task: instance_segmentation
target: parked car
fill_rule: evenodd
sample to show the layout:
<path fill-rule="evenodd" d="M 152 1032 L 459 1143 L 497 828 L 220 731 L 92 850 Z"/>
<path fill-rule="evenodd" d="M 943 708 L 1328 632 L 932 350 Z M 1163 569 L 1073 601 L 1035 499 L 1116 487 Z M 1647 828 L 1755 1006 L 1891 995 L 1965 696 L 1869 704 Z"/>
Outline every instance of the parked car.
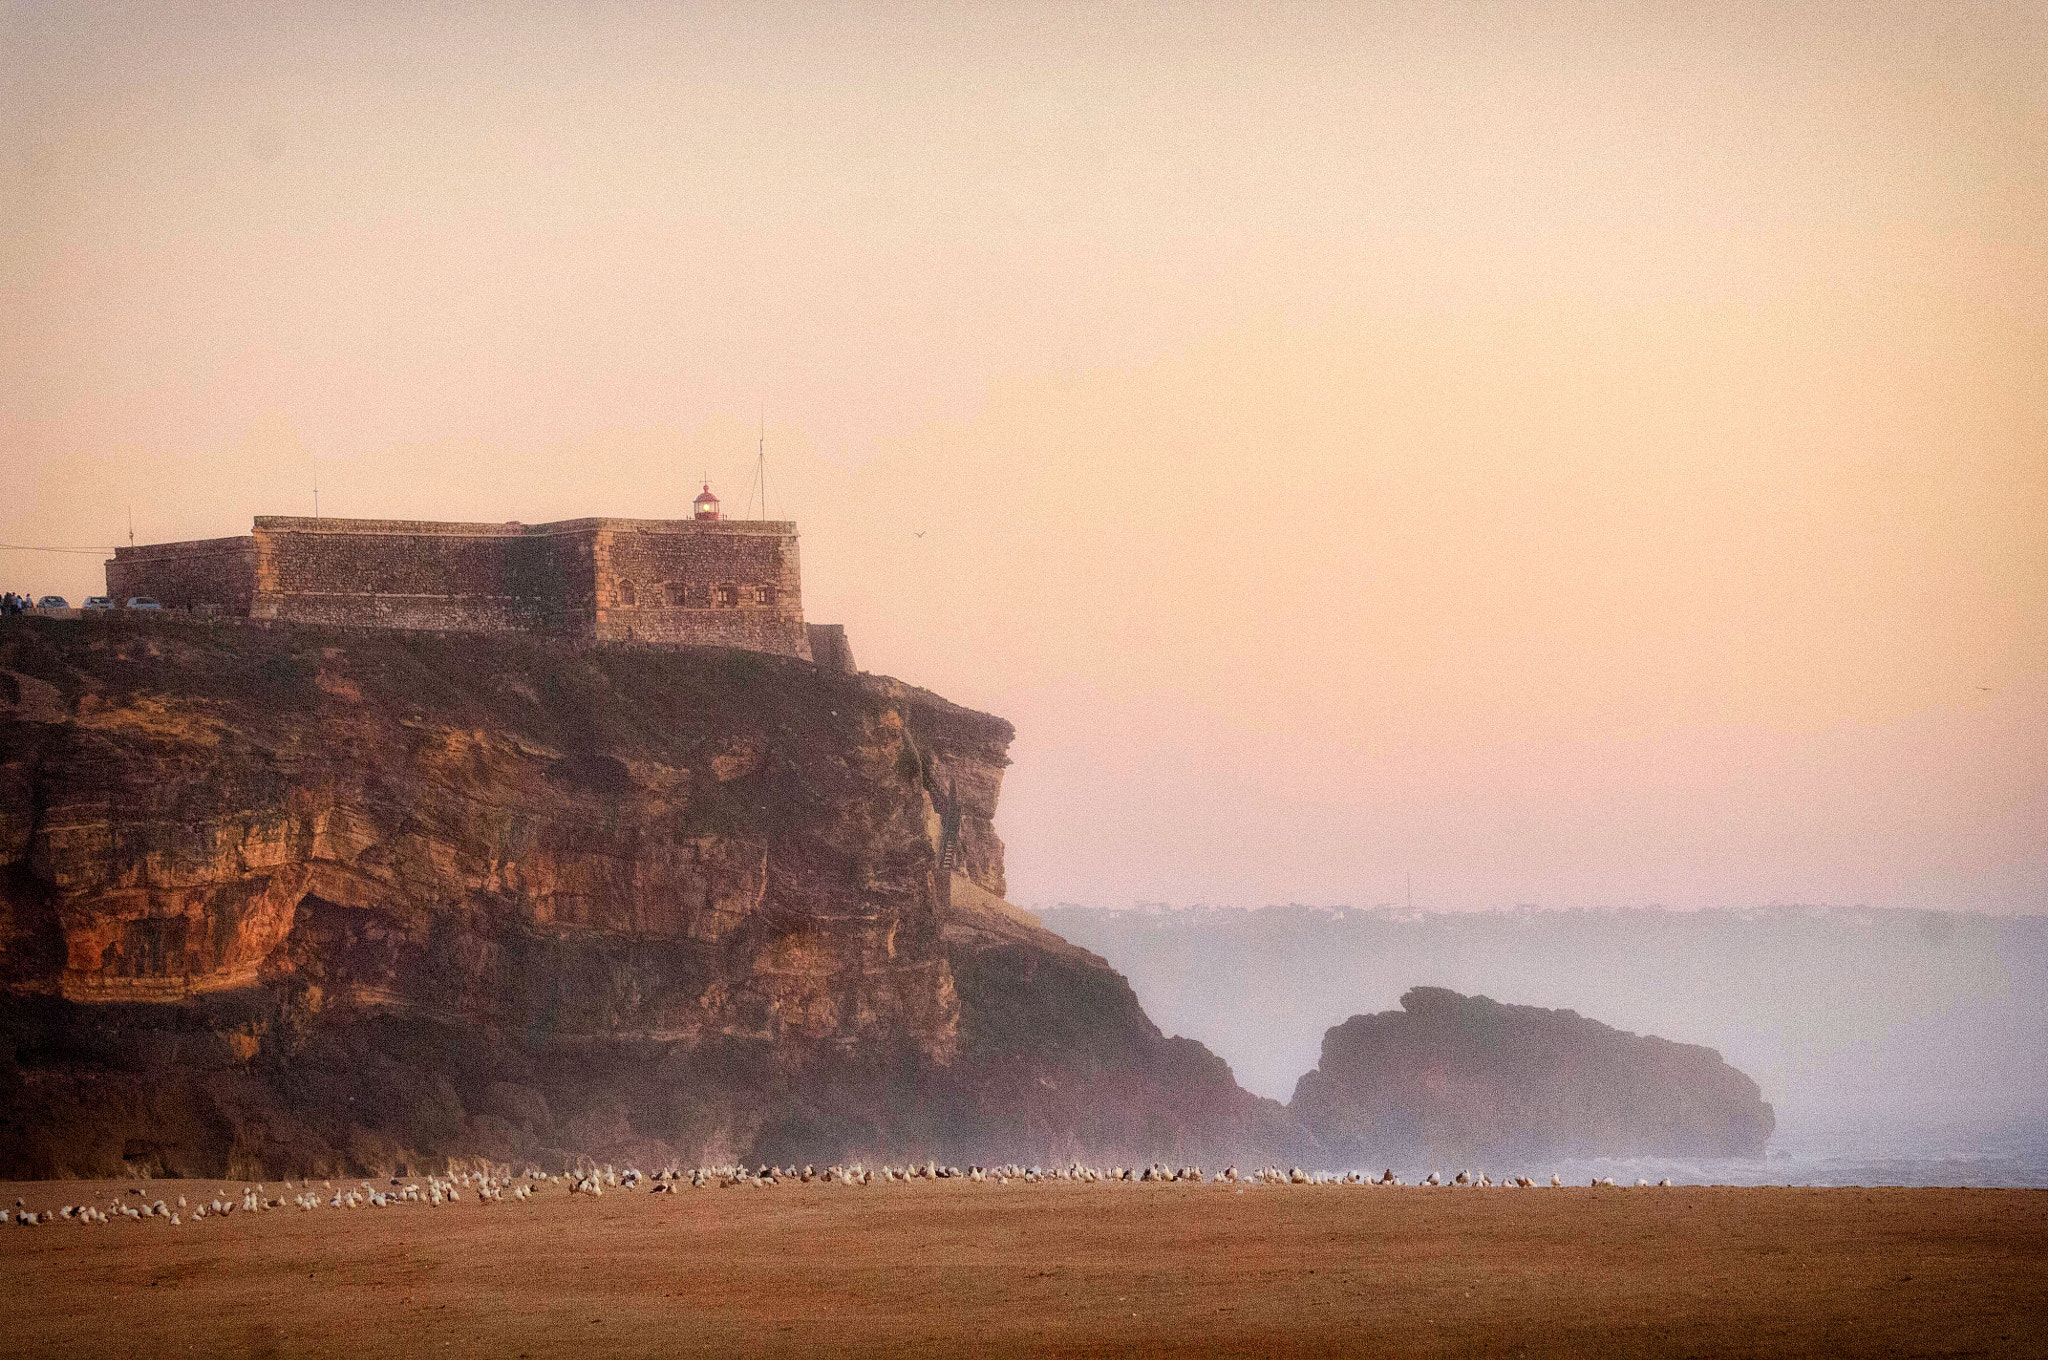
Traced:
<path fill-rule="evenodd" d="M 110 610 L 116 607 L 109 597 L 101 595 L 88 597 L 82 602 L 81 608 L 87 611 Z"/>
<path fill-rule="evenodd" d="M 132 611 L 159 611 L 163 609 L 162 605 L 153 598 L 145 596 L 130 597 L 126 602 L 125 608 Z"/>
<path fill-rule="evenodd" d="M 40 609 L 66 609 L 70 608 L 68 600 L 62 596 L 52 595 L 45 595 L 38 600 L 36 607 Z"/>

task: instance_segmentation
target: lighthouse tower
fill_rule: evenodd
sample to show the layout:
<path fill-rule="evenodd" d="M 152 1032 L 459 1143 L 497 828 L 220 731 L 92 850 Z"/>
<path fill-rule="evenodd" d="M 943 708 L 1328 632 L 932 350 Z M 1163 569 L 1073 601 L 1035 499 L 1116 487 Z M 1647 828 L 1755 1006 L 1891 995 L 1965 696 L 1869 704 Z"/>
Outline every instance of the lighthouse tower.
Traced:
<path fill-rule="evenodd" d="M 720 517 L 718 498 L 712 493 L 706 480 L 700 495 L 693 501 L 694 518 L 699 521 L 717 521 Z"/>

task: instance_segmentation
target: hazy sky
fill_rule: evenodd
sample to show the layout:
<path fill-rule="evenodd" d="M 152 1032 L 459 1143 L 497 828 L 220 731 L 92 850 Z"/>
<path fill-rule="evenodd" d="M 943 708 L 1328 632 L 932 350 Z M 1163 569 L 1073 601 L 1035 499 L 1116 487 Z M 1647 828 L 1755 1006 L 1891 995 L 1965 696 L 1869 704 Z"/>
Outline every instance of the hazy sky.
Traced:
<path fill-rule="evenodd" d="M 336 514 L 484 520 L 682 515 L 704 471 L 737 511 L 765 411 L 772 511 L 801 522 L 808 617 L 848 624 L 859 660 L 1018 723 L 1001 818 L 1016 901 L 1400 901 L 1411 872 L 1417 905 L 1830 903 L 2048 910 L 2048 8 L 2038 3 L 1106 5 L 6 4 L 0 36 L 0 542 L 76 546 L 142 541 L 242 533 L 257 512 Z M 0 551 L 0 586 L 82 595 L 103 588 L 97 559 Z"/>

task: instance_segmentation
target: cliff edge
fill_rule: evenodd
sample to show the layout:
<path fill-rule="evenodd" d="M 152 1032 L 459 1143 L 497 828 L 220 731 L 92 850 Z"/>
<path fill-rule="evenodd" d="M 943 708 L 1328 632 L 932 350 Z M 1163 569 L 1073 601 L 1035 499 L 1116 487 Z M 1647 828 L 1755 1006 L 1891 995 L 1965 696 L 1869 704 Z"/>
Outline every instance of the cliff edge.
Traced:
<path fill-rule="evenodd" d="M 1506 1004 L 1432 987 L 1415 987 L 1401 997 L 1402 1010 L 1353 1017 L 1327 1031 L 1318 1067 L 1300 1078 L 1290 1109 L 1341 1162 L 1374 1163 L 1423 1155 L 1436 1163 L 1516 1156 L 1594 1156 L 1759 1157 L 1775 1121 L 1755 1082 L 1729 1065 L 1712 1049 L 1617 1030 L 1569 1011 Z"/>
<path fill-rule="evenodd" d="M 906 684 L 749 652 L 571 645 L 516 635 L 444 635 L 119 619 L 19 622 L 0 634 L 0 1175 L 353 1174 L 429 1167 L 457 1156 L 539 1160 L 579 1154 L 652 1162 L 934 1156 L 957 1160 L 1251 1156 L 1293 1135 L 1284 1110 L 1239 1091 L 1220 1059 L 1151 1025 L 1120 975 L 1003 904 L 1002 846 L 992 827 L 1011 726 Z M 962 812 L 951 908 L 940 907 L 935 796 L 947 789 Z"/>

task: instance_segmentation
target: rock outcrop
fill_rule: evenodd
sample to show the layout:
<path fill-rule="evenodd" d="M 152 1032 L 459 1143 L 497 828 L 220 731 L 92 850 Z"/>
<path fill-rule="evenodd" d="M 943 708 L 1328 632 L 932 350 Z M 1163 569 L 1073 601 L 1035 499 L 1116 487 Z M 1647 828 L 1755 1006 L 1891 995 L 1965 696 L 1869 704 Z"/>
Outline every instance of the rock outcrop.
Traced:
<path fill-rule="evenodd" d="M 451 1157 L 818 1160 L 851 1156 L 1212 1158 L 1269 1150 L 1293 1135 L 1281 1106 L 1246 1095 L 1206 1049 L 1159 1034 L 1119 975 L 1003 904 L 1002 846 L 992 827 L 1011 727 L 902 683 L 753 653 L 583 646 L 523 637 L 364 633 L 119 618 L 20 622 L 0 634 L 0 1175 L 341 1173 L 428 1167 Z M 951 908 L 936 889 L 940 791 L 961 806 Z"/>
<path fill-rule="evenodd" d="M 1422 1156 L 1437 1163 L 1505 1157 L 1632 1155 L 1687 1157 L 1757 1157 L 1774 1127 L 1774 1116 L 1754 1081 L 1724 1062 L 1713 1049 L 1619 1031 L 1568 1011 L 1506 1004 L 1433 987 L 1415 987 L 1401 996 L 1402 1011 L 1356 1016 L 1326 1031 L 1319 1066 L 1300 1079 L 1290 1108 L 1338 1161 L 1363 1164 Z"/>

